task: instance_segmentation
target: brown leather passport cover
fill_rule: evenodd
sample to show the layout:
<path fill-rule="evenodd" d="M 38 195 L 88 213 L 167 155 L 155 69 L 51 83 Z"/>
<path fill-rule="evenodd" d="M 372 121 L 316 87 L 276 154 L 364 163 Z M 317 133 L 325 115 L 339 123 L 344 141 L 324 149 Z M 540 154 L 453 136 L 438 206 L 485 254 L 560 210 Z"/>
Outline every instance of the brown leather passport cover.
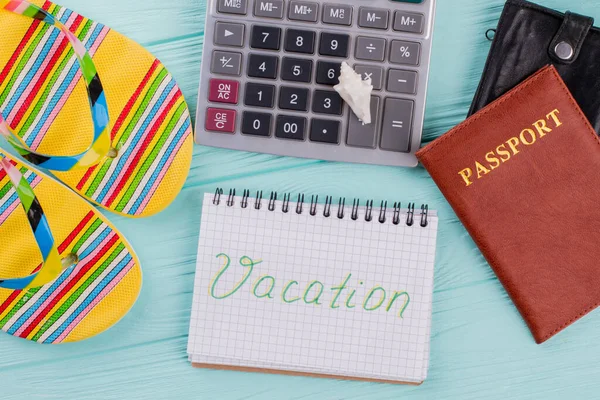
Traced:
<path fill-rule="evenodd" d="M 542 343 L 592 310 L 600 304 L 600 189 L 600 141 L 553 66 L 546 67 L 508 93 L 417 153 L 418 158 L 429 172 L 495 272 L 528 325 L 537 343 Z"/>

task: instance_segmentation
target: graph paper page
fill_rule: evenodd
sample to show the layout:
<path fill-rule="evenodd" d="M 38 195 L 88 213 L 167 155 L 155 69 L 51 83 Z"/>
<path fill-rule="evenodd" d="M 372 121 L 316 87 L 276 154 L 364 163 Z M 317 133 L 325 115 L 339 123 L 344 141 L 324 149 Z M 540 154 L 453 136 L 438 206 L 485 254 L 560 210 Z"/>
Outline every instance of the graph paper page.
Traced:
<path fill-rule="evenodd" d="M 392 224 L 392 211 L 388 210 L 385 224 L 378 221 L 379 209 L 374 210 L 374 220 L 366 222 L 362 208 L 357 221 L 350 219 L 351 207 L 347 207 L 344 219 L 337 218 L 337 205 L 332 206 L 332 216 L 323 217 L 323 204 L 318 207 L 316 216 L 311 216 L 305 204 L 303 213 L 296 214 L 296 203 L 290 203 L 288 214 L 281 211 L 282 203 L 277 201 L 275 211 L 269 211 L 265 200 L 257 211 L 251 198 L 247 208 L 241 208 L 241 198 L 235 198 L 233 207 L 227 206 L 224 198 L 218 206 L 212 203 L 213 195 L 208 193 L 204 199 L 188 351 L 191 360 L 218 364 L 224 362 L 239 366 L 274 367 L 289 371 L 310 371 L 345 376 L 421 382 L 427 376 L 435 248 L 438 221 L 434 213 L 430 213 L 428 227 L 420 227 L 417 211 L 415 225 L 405 225 L 406 213 L 401 214 L 401 224 Z"/>

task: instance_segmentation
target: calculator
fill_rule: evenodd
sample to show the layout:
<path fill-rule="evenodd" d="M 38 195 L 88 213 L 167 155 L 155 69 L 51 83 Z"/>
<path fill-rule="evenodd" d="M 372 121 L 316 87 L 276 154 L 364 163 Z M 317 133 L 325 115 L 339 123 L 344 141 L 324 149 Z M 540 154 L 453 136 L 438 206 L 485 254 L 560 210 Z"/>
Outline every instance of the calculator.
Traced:
<path fill-rule="evenodd" d="M 418 164 L 415 154 L 421 144 L 436 5 L 436 0 L 208 0 L 204 45 L 202 60 L 195 139 L 198 144 L 231 149 L 334 161 L 413 167 Z M 372 124 L 363 124 L 332 87 L 339 83 L 341 63 L 346 62 L 365 79 L 371 77 L 373 88 L 371 103 Z"/>

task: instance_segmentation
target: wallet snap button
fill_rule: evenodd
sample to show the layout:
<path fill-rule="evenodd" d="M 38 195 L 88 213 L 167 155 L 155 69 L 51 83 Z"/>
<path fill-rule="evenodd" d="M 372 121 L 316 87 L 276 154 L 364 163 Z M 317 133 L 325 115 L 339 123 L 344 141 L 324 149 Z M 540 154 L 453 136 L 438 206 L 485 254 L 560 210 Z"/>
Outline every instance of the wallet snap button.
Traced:
<path fill-rule="evenodd" d="M 568 43 L 564 41 L 560 41 L 556 46 L 554 50 L 557 56 L 561 59 L 566 61 L 571 59 L 572 58 L 574 54 L 574 50 L 572 46 Z"/>

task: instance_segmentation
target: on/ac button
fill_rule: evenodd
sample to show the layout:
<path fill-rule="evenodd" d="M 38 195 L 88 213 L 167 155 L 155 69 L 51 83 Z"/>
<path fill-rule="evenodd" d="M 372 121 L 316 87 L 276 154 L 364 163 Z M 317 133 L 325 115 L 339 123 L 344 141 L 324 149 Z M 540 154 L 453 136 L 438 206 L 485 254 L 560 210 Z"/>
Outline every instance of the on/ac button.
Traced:
<path fill-rule="evenodd" d="M 424 16 L 421 14 L 402 11 L 396 11 L 395 14 L 393 28 L 396 31 L 413 33 L 417 33 L 419 34 L 423 33 L 424 23 Z"/>
<path fill-rule="evenodd" d="M 238 104 L 239 82 L 231 80 L 211 79 L 209 85 L 209 101 L 213 102 L 233 104 Z"/>

